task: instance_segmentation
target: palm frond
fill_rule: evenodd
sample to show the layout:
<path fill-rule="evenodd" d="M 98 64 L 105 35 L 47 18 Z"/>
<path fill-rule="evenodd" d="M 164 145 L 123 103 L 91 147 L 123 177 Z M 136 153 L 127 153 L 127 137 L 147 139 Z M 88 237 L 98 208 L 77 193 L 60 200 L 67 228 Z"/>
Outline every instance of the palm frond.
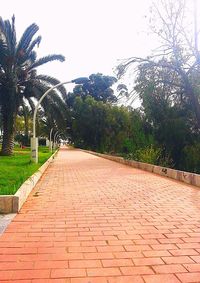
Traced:
<path fill-rule="evenodd" d="M 17 48 L 16 52 L 19 56 L 21 51 L 26 53 L 27 52 L 27 48 L 29 48 L 29 46 L 32 40 L 33 40 L 33 36 L 36 34 L 39 29 L 39 27 L 34 23 L 32 24 L 26 29 L 21 38 L 17 46 Z"/>
<path fill-rule="evenodd" d="M 12 49 L 12 54 L 15 54 L 16 47 L 17 41 L 16 36 L 15 21 L 15 17 L 13 14 L 12 18 L 12 22 L 11 26 L 12 34 L 11 40 L 12 44 L 11 43 Z"/>
<path fill-rule="evenodd" d="M 4 69 L 5 68 L 6 58 L 8 57 L 9 53 L 8 48 L 6 42 L 2 39 L 0 39 L 0 67 L 1 65 Z"/>
<path fill-rule="evenodd" d="M 31 62 L 34 62 L 36 60 L 37 56 L 36 52 L 35 51 L 31 51 L 33 52 L 30 52 L 29 57 Z"/>
<path fill-rule="evenodd" d="M 49 89 L 49 86 L 44 83 L 39 82 L 41 81 L 34 80 L 34 83 L 32 87 L 32 93 L 33 93 L 35 98 L 38 100 L 39 100 L 42 95 Z M 53 96 L 57 95 L 57 92 L 54 90 L 52 90 L 49 94 L 49 96 Z"/>
<path fill-rule="evenodd" d="M 57 96 L 46 96 L 42 103 L 42 107 L 43 107 L 45 112 L 48 117 L 53 117 L 53 118 L 56 122 L 57 125 L 59 125 L 59 129 L 63 129 L 63 131 L 66 127 L 66 112 L 62 110 L 61 111 L 60 103 L 58 106 L 55 102 L 55 97 Z M 54 98 L 54 102 L 53 100 Z"/>
<path fill-rule="evenodd" d="M 57 94 L 54 96 L 49 96 L 49 100 L 53 101 L 52 102 L 52 104 L 53 104 L 57 107 L 58 107 L 61 112 L 66 110 L 67 108 L 65 101 Z"/>
<path fill-rule="evenodd" d="M 33 73 L 33 79 L 31 79 L 25 83 L 25 89 L 23 94 L 26 99 L 31 98 L 35 98 L 39 100 L 39 98 L 50 88 L 46 85 L 37 80 L 36 81 Z"/>
<path fill-rule="evenodd" d="M 8 51 L 11 56 L 13 56 L 15 52 L 16 42 L 16 38 L 15 23 L 15 19 L 13 15 L 12 22 L 11 24 L 9 20 L 5 20 L 5 22 L 0 16 L 0 24 L 1 40 L 3 40 L 5 45 L 6 45 Z"/>
<path fill-rule="evenodd" d="M 27 53 L 29 53 L 33 50 L 36 45 L 39 47 L 39 45 L 41 41 L 42 37 L 40 36 L 37 37 L 37 38 L 32 41 L 28 48 Z"/>
<path fill-rule="evenodd" d="M 0 17 L 0 32 L 3 32 L 4 30 L 4 19 L 3 21 L 2 17 Z"/>
<path fill-rule="evenodd" d="M 28 48 L 25 52 L 21 52 L 20 55 L 18 51 L 17 62 L 18 64 L 23 66 L 24 65 L 29 65 L 29 66 L 35 62 L 37 57 L 36 54 L 37 53 L 33 50 L 35 46 L 35 45 L 39 45 L 41 41 L 41 36 L 39 36 L 34 40 L 33 40 Z"/>
<path fill-rule="evenodd" d="M 27 101 L 31 109 L 32 114 L 33 113 L 35 109 L 35 104 L 32 98 L 27 98 Z"/>
<path fill-rule="evenodd" d="M 33 51 L 29 53 L 25 53 L 21 56 L 19 57 L 18 55 L 16 62 L 17 60 L 18 66 L 19 64 L 22 68 L 23 67 L 27 68 L 27 66 L 31 66 L 33 63 L 34 61 L 35 63 L 36 57 L 37 55 L 35 51 Z"/>
<path fill-rule="evenodd" d="M 60 83 L 60 81 L 53 77 L 45 75 L 39 75 L 35 78 L 46 83 L 54 86 Z M 65 97 L 67 93 L 65 87 L 62 85 L 57 88 L 64 97 Z"/>
<path fill-rule="evenodd" d="M 67 106 L 65 102 L 62 97 L 59 96 L 56 90 L 53 90 L 50 94 L 46 96 L 46 97 L 48 101 L 48 103 L 50 103 L 59 110 L 59 111 L 64 113 L 67 109 Z M 44 87 L 44 85 L 41 86 Z"/>
<path fill-rule="evenodd" d="M 63 99 L 59 96 L 55 90 L 52 90 L 49 94 L 49 95 L 44 98 L 41 104 L 43 109 L 47 116 L 49 115 L 53 117 L 53 119 L 60 123 L 60 127 L 66 124 L 64 122 L 66 117 L 67 111 L 67 107 Z M 35 81 L 33 88 L 33 91 L 35 95 L 34 97 L 38 100 L 49 88 L 49 86 L 44 83 L 38 82 L 40 81 Z"/>
<path fill-rule="evenodd" d="M 31 65 L 29 69 L 33 69 L 49 62 L 58 60 L 58 61 L 62 62 L 65 61 L 65 57 L 63 55 L 59 55 L 55 54 L 53 55 L 49 55 L 41 58 L 36 61 Z"/>

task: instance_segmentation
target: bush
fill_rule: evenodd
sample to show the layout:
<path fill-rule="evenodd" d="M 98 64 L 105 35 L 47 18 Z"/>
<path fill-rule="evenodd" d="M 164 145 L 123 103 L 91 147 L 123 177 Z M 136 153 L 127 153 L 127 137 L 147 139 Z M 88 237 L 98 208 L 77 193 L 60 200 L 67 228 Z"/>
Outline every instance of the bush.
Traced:
<path fill-rule="evenodd" d="M 193 145 L 189 145 L 184 147 L 182 160 L 181 165 L 181 169 L 184 170 L 191 172 L 198 173 L 199 175 L 200 171 L 200 143 L 196 143 Z"/>
<path fill-rule="evenodd" d="M 46 138 L 39 138 L 38 141 L 38 145 L 41 146 L 46 146 Z"/>
<path fill-rule="evenodd" d="M 151 145 L 152 146 L 140 149 L 137 150 L 133 153 L 128 154 L 127 157 L 129 159 L 135 160 L 141 162 L 148 163 L 152 164 L 157 165 L 159 164 L 159 160 L 161 156 L 161 149 L 159 148 L 155 148 Z"/>
<path fill-rule="evenodd" d="M 173 160 L 172 159 L 169 155 L 163 154 L 162 150 L 159 148 L 155 148 L 152 144 L 151 146 L 137 150 L 133 153 L 128 154 L 125 156 L 124 157 L 131 160 L 135 160 L 141 162 L 157 165 L 165 167 L 168 167 L 173 168 L 174 166 Z"/>
<path fill-rule="evenodd" d="M 30 137 L 29 137 L 26 135 L 21 134 L 17 134 L 15 137 L 15 141 L 19 142 L 17 143 L 24 145 L 22 146 L 26 146 L 30 147 Z"/>
<path fill-rule="evenodd" d="M 159 148 L 155 148 L 151 145 L 150 147 L 145 147 L 147 148 L 137 150 L 135 154 L 136 158 L 136 160 L 143 162 L 157 165 L 159 163 L 159 159 L 161 155 L 161 150 Z"/>
<path fill-rule="evenodd" d="M 128 154 L 129 153 L 134 152 L 135 146 L 136 145 L 132 142 L 134 141 L 128 138 L 126 138 L 123 143 L 122 153 Z"/>

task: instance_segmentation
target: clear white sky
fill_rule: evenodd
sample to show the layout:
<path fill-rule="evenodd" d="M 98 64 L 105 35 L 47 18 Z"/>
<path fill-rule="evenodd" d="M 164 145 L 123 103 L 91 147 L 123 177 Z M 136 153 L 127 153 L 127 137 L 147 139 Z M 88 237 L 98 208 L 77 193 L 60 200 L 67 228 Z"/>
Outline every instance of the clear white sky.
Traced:
<path fill-rule="evenodd" d="M 42 41 L 37 53 L 41 56 L 54 53 L 62 53 L 66 58 L 66 62 L 62 63 L 50 63 L 40 69 L 39 72 L 49 74 L 54 76 L 61 80 L 72 79 L 81 76 L 87 76 L 92 73 L 101 72 L 106 75 L 112 75 L 112 69 L 117 63 L 117 59 L 121 59 L 133 56 L 144 56 L 149 54 L 152 43 L 146 34 L 147 28 L 147 21 L 144 15 L 147 15 L 151 0 L 50 0 L 36 0 L 32 1 L 24 0 L 7 0 L 1 2 L 0 15 L 5 19 L 10 19 L 14 13 L 16 17 L 16 24 L 18 39 L 26 27 L 34 22 L 39 25 L 40 29 L 38 33 L 42 36 Z"/>

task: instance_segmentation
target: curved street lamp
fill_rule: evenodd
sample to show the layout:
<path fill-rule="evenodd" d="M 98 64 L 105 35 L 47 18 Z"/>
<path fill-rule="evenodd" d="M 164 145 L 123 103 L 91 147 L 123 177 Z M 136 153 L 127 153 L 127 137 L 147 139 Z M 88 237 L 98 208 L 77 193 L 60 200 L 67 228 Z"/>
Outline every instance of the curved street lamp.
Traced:
<path fill-rule="evenodd" d="M 73 83 L 78 84 L 82 84 L 90 81 L 88 78 L 84 77 L 79 77 L 81 78 L 74 79 L 70 81 L 67 81 L 59 83 L 56 85 L 48 89 L 41 97 L 36 105 L 34 112 L 33 119 L 33 136 L 31 139 L 31 161 L 35 162 L 33 163 L 38 163 L 38 139 L 36 136 L 36 118 L 38 109 L 41 103 L 46 96 L 54 89 L 65 84 Z"/>

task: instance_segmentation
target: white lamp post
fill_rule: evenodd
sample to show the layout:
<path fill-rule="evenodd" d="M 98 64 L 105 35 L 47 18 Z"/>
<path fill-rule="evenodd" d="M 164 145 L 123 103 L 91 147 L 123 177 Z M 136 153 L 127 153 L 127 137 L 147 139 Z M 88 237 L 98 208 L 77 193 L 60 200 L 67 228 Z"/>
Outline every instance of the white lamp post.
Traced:
<path fill-rule="evenodd" d="M 56 137 L 56 141 L 57 147 L 59 143 L 59 139 L 61 138 L 62 133 L 61 133 L 57 135 Z"/>
<path fill-rule="evenodd" d="M 49 139 L 49 151 L 52 152 L 52 136 L 53 128 L 51 128 Z"/>
<path fill-rule="evenodd" d="M 31 139 L 31 159 L 34 163 L 38 163 L 38 139 L 36 136 L 36 118 L 38 109 L 40 105 L 43 100 L 53 89 L 57 88 L 62 85 L 72 83 L 78 84 L 82 84 L 89 81 L 89 79 L 84 77 L 82 77 L 73 80 L 59 83 L 56 85 L 50 88 L 43 94 L 36 105 L 34 112 L 33 119 L 33 136 Z"/>

